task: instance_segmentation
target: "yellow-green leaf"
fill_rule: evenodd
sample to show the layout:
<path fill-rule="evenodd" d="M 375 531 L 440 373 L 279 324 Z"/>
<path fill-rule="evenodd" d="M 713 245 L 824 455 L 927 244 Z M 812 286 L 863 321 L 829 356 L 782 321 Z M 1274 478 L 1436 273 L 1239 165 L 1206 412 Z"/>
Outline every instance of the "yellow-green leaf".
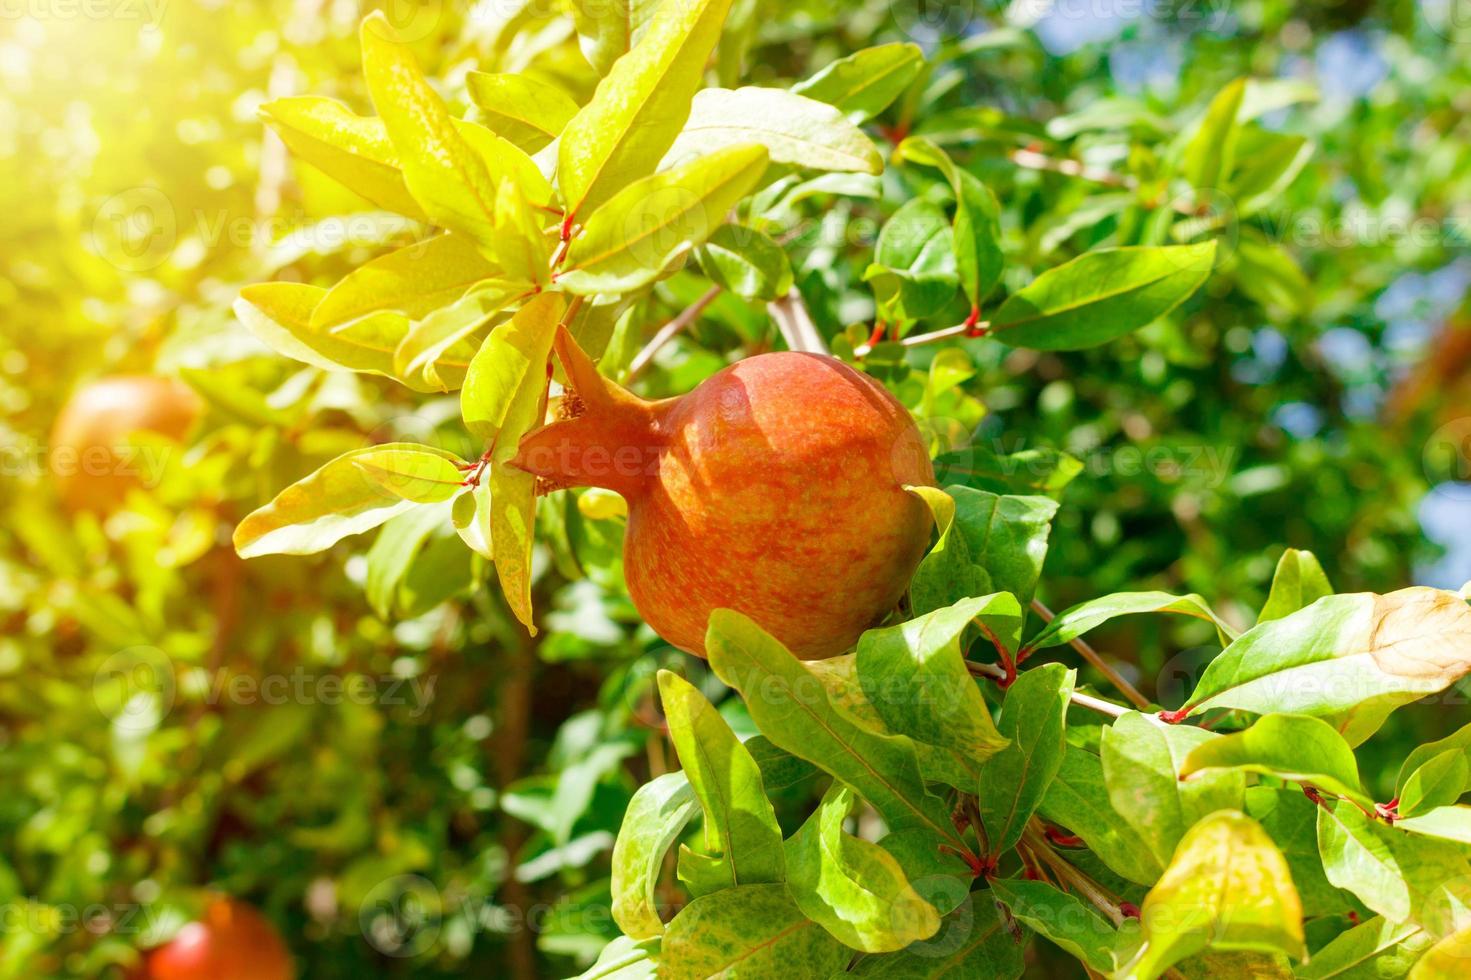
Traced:
<path fill-rule="evenodd" d="M 426 80 L 413 54 L 396 37 L 384 14 L 377 11 L 364 20 L 361 31 L 364 72 L 369 92 L 399 157 L 408 188 L 434 223 L 463 233 L 482 245 L 494 241 L 493 211 L 496 186 L 481 157 L 473 151 L 457 131 L 447 107 Z"/>
<path fill-rule="evenodd" d="M 512 180 L 501 181 L 496 202 L 496 224 L 498 232 L 493 254 L 507 279 L 540 287 L 548 282 L 550 274 L 551 243 L 538 222 L 536 214 L 518 185 Z"/>
<path fill-rule="evenodd" d="M 1415 964 L 1408 976 L 1408 980 L 1459 980 L 1471 973 L 1471 926 L 1467 926 L 1443 938 L 1427 951 Z"/>
<path fill-rule="evenodd" d="M 464 462 L 447 457 L 436 451 L 426 451 L 417 447 L 377 449 L 355 457 L 352 461 L 380 486 L 402 499 L 425 504 L 447 502 L 464 488 Z"/>
<path fill-rule="evenodd" d="M 553 85 L 524 75 L 483 73 L 472 71 L 466 77 L 467 91 L 480 113 L 485 125 L 497 135 L 528 153 L 536 153 L 552 142 L 579 111 L 579 106 L 567 93 Z"/>
<path fill-rule="evenodd" d="M 316 329 L 311 323 L 313 311 L 327 294 L 318 287 L 294 283 L 266 283 L 245 287 L 234 307 L 237 317 L 257 338 L 277 352 L 313 366 L 329 370 L 350 370 L 392 378 L 417 391 L 426 392 L 434 389 L 420 378 L 400 376 L 395 367 L 394 351 L 410 331 L 410 321 L 398 313 L 379 313 L 333 330 Z M 453 365 L 441 365 L 445 370 L 453 372 Z"/>
<path fill-rule="evenodd" d="M 1302 909 L 1286 860 L 1259 824 L 1241 812 L 1221 809 L 1202 820 L 1185 835 L 1163 875 L 1144 901 L 1141 918 L 1143 943 L 1120 975 L 1128 980 L 1154 980 L 1176 962 L 1208 949 L 1282 953 L 1298 959 L 1306 958 Z"/>
<path fill-rule="evenodd" d="M 458 300 L 475 284 L 500 275 L 500 271 L 483 257 L 472 242 L 460 235 L 445 234 L 388 253 L 361 266 L 332 288 L 312 312 L 311 323 L 315 329 L 324 330 L 355 321 L 370 314 L 385 310 L 398 312 L 412 319 L 418 319 Z"/>
<path fill-rule="evenodd" d="M 662 0 L 571 0 L 574 22 L 581 40 L 581 47 L 588 60 L 600 74 L 606 75 L 616 62 L 627 53 L 641 40 Z"/>
<path fill-rule="evenodd" d="M 754 189 L 768 165 L 767 150 L 758 144 L 724 150 L 683 167 L 637 181 L 596 212 L 568 251 L 567 268 L 558 281 L 566 290 L 583 295 L 630 292 L 656 281 L 720 228 L 731 208 Z"/>
<path fill-rule="evenodd" d="M 396 152 L 381 119 L 357 116 L 338 101 L 316 96 L 304 96 L 279 99 L 261 106 L 260 113 L 294 154 L 362 197 L 386 209 L 419 220 L 427 220 L 425 213 L 406 187 Z"/>
<path fill-rule="evenodd" d="M 496 570 L 503 593 L 512 612 L 532 635 L 536 635 L 531 596 L 531 565 L 536 503 L 536 477 L 508 466 L 495 466 L 490 469 L 491 521 Z"/>
<path fill-rule="evenodd" d="M 661 703 L 668 721 L 671 741 L 704 812 L 705 840 L 709 854 L 681 850 L 680 867 L 698 865 L 700 880 L 716 880 L 723 887 L 783 881 L 785 874 L 782 833 L 765 790 L 758 765 L 708 699 L 693 685 L 669 671 L 660 671 L 657 678 Z"/>
<path fill-rule="evenodd" d="M 941 924 L 937 910 L 919 895 L 906 876 L 899 862 L 880 846 L 845 833 L 842 826 L 856 802 L 852 790 L 835 782 L 815 812 L 785 845 L 789 893 L 802 912 L 848 946 L 869 953 L 893 952 L 935 935 Z"/>
<path fill-rule="evenodd" d="M 497 440 L 493 460 L 501 463 L 515 456 L 521 436 L 541 421 L 541 403 L 547 387 L 546 366 L 566 304 L 563 296 L 546 292 L 529 301 L 516 315 L 491 332 L 472 361 L 461 394 L 461 409 L 466 426 L 476 437 L 486 441 Z"/>
<path fill-rule="evenodd" d="M 471 346 L 472 338 L 508 309 L 523 292 L 524 285 L 491 280 L 476 287 L 457 302 L 436 311 L 414 325 L 400 343 L 395 353 L 396 370 L 405 378 L 420 379 L 432 389 L 453 390 L 462 384 L 475 348 Z"/>
<path fill-rule="evenodd" d="M 386 489 L 357 461 L 399 451 L 438 456 L 452 464 L 463 463 L 452 453 L 426 446 L 391 444 L 352 451 L 331 461 L 311 475 L 282 491 L 272 502 L 247 516 L 235 529 L 234 546 L 243 559 L 276 554 L 304 555 L 323 551 L 344 538 L 370 530 L 418 505 Z"/>
<path fill-rule="evenodd" d="M 558 180 L 570 215 L 590 214 L 628 185 L 653 173 L 688 120 L 692 98 L 701 85 L 705 66 L 716 47 L 732 0 L 685 0 L 660 4 L 643 37 L 629 54 L 616 62 L 599 85 L 593 98 L 563 130 L 559 149 Z"/>
<path fill-rule="evenodd" d="M 766 145 L 772 162 L 831 172 L 853 172 L 881 175 L 884 161 L 872 141 L 837 109 L 829 105 L 779 89 L 754 87 L 735 89 L 707 89 L 694 96 L 690 117 L 665 159 L 665 165 L 680 163 L 729 147 L 755 143 Z"/>

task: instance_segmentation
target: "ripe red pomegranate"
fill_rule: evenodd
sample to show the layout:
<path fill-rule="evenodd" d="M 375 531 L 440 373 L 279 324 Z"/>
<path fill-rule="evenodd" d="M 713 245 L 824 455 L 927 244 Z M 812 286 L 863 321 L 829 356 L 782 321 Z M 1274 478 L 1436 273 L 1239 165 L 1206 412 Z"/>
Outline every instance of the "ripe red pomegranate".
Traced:
<path fill-rule="evenodd" d="M 934 484 L 933 472 L 922 437 L 906 410 L 878 383 L 832 357 L 802 353 L 769 353 L 742 361 L 712 376 L 685 397 L 648 402 L 603 378 L 565 329 L 555 344 L 570 383 L 561 418 L 525 437 L 513 464 L 543 478 L 551 488 L 594 486 L 619 492 L 629 503 L 624 572 L 634 602 L 652 628 L 674 646 L 703 657 L 708 615 L 716 608 L 733 608 L 757 622 L 805 660 L 842 654 L 897 604 L 928 544 L 931 519 L 927 506 L 903 486 Z"/>
<path fill-rule="evenodd" d="M 287 947 L 272 924 L 247 904 L 230 898 L 217 898 L 209 903 L 201 920 L 184 926 L 169 942 L 146 954 L 143 966 L 133 976 L 133 980 L 295 980 L 295 968 Z"/>
<path fill-rule="evenodd" d="M 181 442 L 199 417 L 203 406 L 195 392 L 180 381 L 150 375 L 108 377 L 87 385 L 75 393 L 59 415 L 52 432 L 51 467 L 64 502 L 74 509 L 107 512 L 119 506 L 129 489 L 153 475 L 150 460 L 144 453 L 130 451 L 130 437 L 139 432 L 154 433 Z"/>

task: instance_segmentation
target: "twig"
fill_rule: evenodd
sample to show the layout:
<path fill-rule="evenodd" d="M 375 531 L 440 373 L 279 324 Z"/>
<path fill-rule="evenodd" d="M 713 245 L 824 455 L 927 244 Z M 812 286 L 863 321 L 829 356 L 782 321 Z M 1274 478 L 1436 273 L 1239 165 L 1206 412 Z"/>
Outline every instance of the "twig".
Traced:
<path fill-rule="evenodd" d="M 714 286 L 681 313 L 662 327 L 651 340 L 634 358 L 629 368 L 626 380 L 633 380 L 648 367 L 659 350 L 696 321 L 703 313 L 722 293 L 722 287 Z"/>
<path fill-rule="evenodd" d="M 1125 707 L 1088 695 L 1075 692 L 1071 696 L 1072 703 L 1115 718 L 1120 717 L 1129 710 Z M 1001 683 L 1007 680 L 1008 673 L 1003 667 L 992 664 L 972 661 L 966 661 L 967 668 L 973 676 L 982 677 Z"/>
<path fill-rule="evenodd" d="M 1070 645 L 1091 665 L 1101 673 L 1140 711 L 1148 712 L 1152 709 L 1148 699 L 1113 667 L 1105 662 L 1099 653 L 1080 637 L 1070 641 Z M 1050 623 L 1056 615 L 1039 600 L 1034 599 L 1031 604 L 1032 609 L 1046 622 Z M 1018 659 L 1024 659 L 1028 649 Z"/>
<path fill-rule="evenodd" d="M 799 291 L 794 287 L 785 297 L 770 304 L 769 309 L 789 349 L 793 351 L 823 354 L 829 353 L 826 343 L 817 328 Z"/>
<path fill-rule="evenodd" d="M 1058 879 L 1075 889 L 1097 908 L 1108 916 L 1116 927 L 1121 926 L 1128 917 L 1121 909 L 1119 901 L 1110 893 L 1085 873 L 1068 862 L 1054 851 L 1038 828 L 1034 818 L 1023 833 L 1023 843 L 1051 869 Z"/>
<path fill-rule="evenodd" d="M 1138 191 L 1140 185 L 1137 179 L 1098 168 L 1091 167 L 1072 159 L 1061 159 L 1050 157 L 1028 148 L 1015 150 L 1008 154 L 1009 158 L 1019 166 L 1028 169 L 1051 172 L 1076 177 L 1115 188 Z"/>
<path fill-rule="evenodd" d="M 1007 157 L 1014 163 L 1026 169 L 1051 172 L 1079 178 L 1110 187 L 1136 192 L 1142 188 L 1137 178 L 1086 165 L 1073 159 L 1061 159 L 1050 157 L 1029 148 L 1011 151 Z M 1180 199 L 1173 199 L 1169 202 L 1170 208 L 1182 215 L 1192 217 L 1203 217 L 1209 214 L 1209 205 Z M 1152 200 L 1146 203 L 1147 208 L 1158 206 L 1158 200 Z"/>
<path fill-rule="evenodd" d="M 907 348 L 920 346 L 956 337 L 969 337 L 982 336 L 989 330 L 989 322 L 972 323 L 968 321 L 945 329 L 903 338 L 896 342 L 901 346 Z M 866 343 L 855 350 L 855 356 L 861 358 L 867 356 L 876 344 Z"/>

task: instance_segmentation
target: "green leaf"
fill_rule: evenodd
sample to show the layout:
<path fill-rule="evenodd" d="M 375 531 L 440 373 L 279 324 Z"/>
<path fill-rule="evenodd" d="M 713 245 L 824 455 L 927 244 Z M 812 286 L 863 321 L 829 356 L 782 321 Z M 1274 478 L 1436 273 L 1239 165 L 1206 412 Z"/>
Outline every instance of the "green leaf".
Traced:
<path fill-rule="evenodd" d="M 954 846 L 962 846 L 943 804 L 925 789 L 912 741 L 906 736 L 880 734 L 867 730 L 831 702 L 823 686 L 813 683 L 813 674 L 782 645 L 748 619 L 730 610 L 716 610 L 711 616 L 706 646 L 711 667 L 722 681 L 742 692 L 757 727 L 776 745 L 819 766 L 852 787 L 882 815 L 892 829 L 921 828 Z"/>
<path fill-rule="evenodd" d="M 1430 811 L 1396 820 L 1395 827 L 1408 833 L 1471 845 L 1471 807 L 1459 805 L 1440 806 Z"/>
<path fill-rule="evenodd" d="M 466 426 L 475 437 L 495 446 L 491 461 L 503 464 L 516 455 L 522 436 L 544 420 L 543 400 L 547 390 L 547 366 L 560 323 L 566 311 L 566 299 L 555 293 L 542 293 L 526 304 L 516 315 L 490 332 L 471 362 L 461 393 L 461 413 Z"/>
<path fill-rule="evenodd" d="M 534 540 L 536 501 L 536 477 L 508 466 L 492 466 L 489 471 L 491 504 L 491 522 L 495 566 L 501 587 L 511 611 L 532 635 L 536 635 L 531 597 L 532 551 Z"/>
<path fill-rule="evenodd" d="M 1372 810 L 1374 803 L 1363 791 L 1353 750 L 1334 728 L 1319 719 L 1302 715 L 1273 714 L 1264 716 L 1248 729 L 1203 742 L 1189 753 L 1178 772 L 1181 780 L 1208 770 L 1230 769 L 1263 774 L 1311 786 L 1353 800 Z"/>
<path fill-rule="evenodd" d="M 448 501 L 464 489 L 465 472 L 461 467 L 469 465 L 456 457 L 443 455 L 441 451 L 416 447 L 398 447 L 367 451 L 354 457 L 353 463 L 381 487 L 397 497 L 421 504 L 434 504 Z"/>
<path fill-rule="evenodd" d="M 982 893 L 979 909 L 974 892 L 967 897 L 963 905 L 945 918 L 938 935 L 898 953 L 866 956 L 846 975 L 871 980 L 942 980 L 948 978 L 982 978 L 986 980 L 1018 980 L 1025 969 L 1025 947 L 1013 938 Z"/>
<path fill-rule="evenodd" d="M 979 809 L 992 857 L 999 856 L 1014 847 L 1060 768 L 1065 750 L 1066 713 L 1076 678 L 1075 672 L 1055 662 L 1025 671 L 1008 690 L 997 723 L 1000 734 L 1012 742 L 983 763 L 978 784 Z"/>
<path fill-rule="evenodd" d="M 1084 963 L 1099 974 L 1110 974 L 1118 966 L 1116 952 L 1119 939 L 1118 931 L 1081 900 L 1044 882 L 1016 879 L 992 879 L 991 889 L 997 900 L 1005 904 L 1018 920 Z"/>
<path fill-rule="evenodd" d="M 1154 883 L 1162 872 L 1163 864 L 1137 829 L 1114 809 L 1105 780 L 1102 761 L 1098 756 L 1076 746 L 1068 745 L 1056 777 L 1048 786 L 1037 811 L 1046 820 L 1063 827 L 1083 840 L 1088 847 L 1110 870 L 1127 880 L 1146 885 Z"/>
<path fill-rule="evenodd" d="M 390 619 L 397 605 L 400 588 L 423 544 L 436 529 L 445 525 L 445 508 L 429 506 L 416 508 L 386 523 L 368 553 L 364 593 L 374 611 L 383 619 Z"/>
<path fill-rule="evenodd" d="M 1302 901 L 1306 918 L 1340 914 L 1352 904 L 1349 897 L 1329 881 L 1324 872 L 1317 841 L 1317 806 L 1296 787 L 1257 785 L 1246 789 L 1246 813 L 1261 824 L 1288 862 L 1295 887 Z"/>
<path fill-rule="evenodd" d="M 771 162 L 819 171 L 865 173 L 877 176 L 883 172 L 883 159 L 874 143 L 834 107 L 784 90 L 752 86 L 734 90 L 713 88 L 695 94 L 688 121 L 664 159 L 663 168 L 732 147 L 756 143 L 767 147 Z"/>
<path fill-rule="evenodd" d="M 482 257 L 473 243 L 458 235 L 447 234 L 414 244 L 379 257 L 359 267 L 332 288 L 312 312 L 311 323 L 314 330 L 327 331 L 378 312 L 393 311 L 415 320 L 458 300 L 473 286 L 499 276 L 500 270 Z"/>
<path fill-rule="evenodd" d="M 567 125 L 560 138 L 557 177 L 570 216 L 575 218 L 590 214 L 631 184 L 652 174 L 687 122 L 693 97 L 701 86 L 703 72 L 718 41 L 732 0 L 690 0 L 659 5 L 634 49 L 611 66 L 591 100 Z"/>
<path fill-rule="evenodd" d="M 668 172 L 636 181 L 592 215 L 581 235 L 574 239 L 566 258 L 567 271 L 557 280 L 564 289 L 583 295 L 632 292 L 660 279 L 714 233 L 734 206 L 754 189 L 768 165 L 765 148 L 753 145 L 727 149 Z"/>
<path fill-rule="evenodd" d="M 1433 941 L 1414 923 L 1393 923 L 1376 916 L 1341 934 L 1313 954 L 1312 959 L 1297 970 L 1295 975 L 1302 980 L 1332 980 L 1337 977 L 1346 980 L 1370 980 L 1405 976 L 1413 963 Z"/>
<path fill-rule="evenodd" d="M 1180 841 L 1190 827 L 1211 812 L 1223 809 L 1240 809 L 1244 806 L 1245 774 L 1228 770 L 1204 775 L 1183 784 L 1177 776 L 1188 754 L 1202 744 L 1222 737 L 1195 727 L 1166 725 L 1155 718 L 1130 711 L 1102 730 L 1101 755 L 1106 782 L 1113 807 L 1146 841 L 1162 866 L 1167 866 Z"/>
<path fill-rule="evenodd" d="M 1198 190 L 1207 192 L 1225 189 L 1225 178 L 1233 169 L 1240 130 L 1239 116 L 1248 81 L 1243 78 L 1228 84 L 1212 101 L 1184 152 L 1181 171 L 1185 180 Z"/>
<path fill-rule="evenodd" d="M 934 552 L 922 561 L 910 586 L 916 610 L 923 611 L 951 604 L 962 597 L 953 593 L 969 589 L 971 595 L 987 595 L 998 591 L 1012 594 L 1020 605 L 1018 618 L 998 635 L 1012 651 L 1019 645 L 1026 609 L 1032 601 L 1047 551 L 1052 521 L 1059 505 L 1052 499 L 1035 496 L 1003 496 L 958 485 L 945 490 L 955 501 L 956 513 L 954 523 Z"/>
<path fill-rule="evenodd" d="M 572 13 L 584 55 L 600 74 L 607 75 L 617 60 L 625 55 L 641 40 L 662 0 L 571 0 Z"/>
<path fill-rule="evenodd" d="M 1465 926 L 1439 940 L 1416 962 L 1409 973 L 1408 980 L 1459 980 L 1467 975 L 1468 967 L 1471 967 L 1471 926 Z"/>
<path fill-rule="evenodd" d="M 857 655 L 853 654 L 804 663 L 805 668 L 823 687 L 831 704 L 869 732 L 889 735 L 899 734 L 889 727 L 864 692 L 858 676 Z M 974 765 L 952 750 L 910 738 L 904 733 L 914 749 L 924 781 L 941 783 L 967 791 L 973 788 L 976 774 Z"/>
<path fill-rule="evenodd" d="M 1004 615 L 1017 616 L 1016 599 L 1005 594 L 967 600 L 891 628 L 866 631 L 858 642 L 857 655 L 858 675 L 865 695 L 891 730 L 901 732 L 926 743 L 953 750 L 975 777 L 979 776 L 979 763 L 1000 751 L 1007 743 L 993 724 L 989 708 L 966 667 L 962 639 L 974 620 L 1000 608 Z"/>
<path fill-rule="evenodd" d="M 1313 301 L 1313 290 L 1305 274 L 1291 255 L 1282 245 L 1266 239 L 1253 229 L 1243 229 L 1228 267 L 1236 286 L 1247 296 L 1268 309 L 1278 307 L 1289 312 L 1300 313 L 1308 311 Z"/>
<path fill-rule="evenodd" d="M 1186 705 L 1192 715 L 1214 708 L 1234 708 L 1260 713 L 1294 713 L 1326 718 L 1355 746 L 1375 731 L 1394 708 L 1447 688 L 1471 670 L 1471 607 L 1456 593 L 1426 588 L 1413 588 L 1383 596 L 1362 594 L 1329 597 L 1284 618 L 1259 625 L 1234 642 L 1209 665 Z"/>
<path fill-rule="evenodd" d="M 363 20 L 361 31 L 364 74 L 373 103 L 382 118 L 401 164 L 407 187 L 434 223 L 465 235 L 484 248 L 495 242 L 494 207 L 497 180 L 509 174 L 492 175 L 480 155 L 465 140 L 438 94 L 430 87 L 411 51 L 398 41 L 386 17 L 377 11 Z"/>
<path fill-rule="evenodd" d="M 764 789 L 760 769 L 712 704 L 691 684 L 674 674 L 664 670 L 658 674 L 658 686 L 672 741 L 683 768 L 700 801 L 705 818 L 705 842 L 711 854 L 681 853 L 681 866 L 698 867 L 700 881 L 721 880 L 722 887 L 783 881 L 784 875 L 782 833 Z"/>
<path fill-rule="evenodd" d="M 471 70 L 466 76 L 467 91 L 487 127 L 497 135 L 527 153 L 537 153 L 555 140 L 579 110 L 578 104 L 560 88 L 525 75 L 486 73 Z"/>
<path fill-rule="evenodd" d="M 376 315 L 335 330 L 319 330 L 311 325 L 312 313 L 327 292 L 315 286 L 292 283 L 265 283 L 244 288 L 234 307 L 236 315 L 252 334 L 280 354 L 325 370 L 351 370 L 395 379 L 417 391 L 434 390 L 420 379 L 400 377 L 395 367 L 393 352 L 409 331 L 410 324 L 406 317 L 392 313 Z M 441 362 L 436 369 L 453 374 L 454 365 Z"/>
<path fill-rule="evenodd" d="M 1354 804 L 1343 800 L 1318 809 L 1318 844 L 1327 878 L 1336 886 L 1350 891 L 1372 910 L 1397 923 L 1432 912 L 1449 898 L 1464 903 L 1470 869 L 1463 847 L 1447 841 L 1405 832 L 1407 827 L 1392 828 L 1365 816 Z M 1424 821 L 1434 814 L 1404 822 Z"/>
<path fill-rule="evenodd" d="M 930 938 L 940 927 L 940 914 L 914 891 L 896 859 L 879 846 L 844 833 L 843 824 L 854 804 L 853 792 L 836 783 L 810 817 L 785 846 L 789 893 L 802 912 L 847 946 L 868 953 L 900 951 L 912 942 Z"/>
<path fill-rule="evenodd" d="M 1043 274 L 1025 288 L 1009 297 L 991 319 L 992 334 L 1008 345 L 1048 351 L 1075 350 L 1104 344 L 1149 324 L 1179 306 L 1208 279 L 1215 261 L 1216 243 L 1208 242 L 1195 245 L 1102 249 L 1087 253 Z"/>
<path fill-rule="evenodd" d="M 614 920 L 627 936 L 634 939 L 648 939 L 662 934 L 665 927 L 659 913 L 660 906 L 656 893 L 666 854 L 701 807 L 684 772 L 673 772 L 657 777 L 639 788 L 629 803 L 613 850 L 611 870 L 612 913 Z"/>
<path fill-rule="evenodd" d="M 455 499 L 452 512 L 452 521 L 459 536 L 466 546 L 486 560 L 493 560 L 492 517 L 489 483 L 483 480 L 468 492 Z"/>
<path fill-rule="evenodd" d="M 627 937 L 619 937 L 606 946 L 593 966 L 573 980 L 655 980 L 659 975 L 659 944 L 657 940 L 639 942 Z"/>
<path fill-rule="evenodd" d="M 1207 949 L 1281 953 L 1297 959 L 1306 959 L 1301 907 L 1284 858 L 1260 826 L 1241 812 L 1226 810 L 1213 813 L 1191 828 L 1141 908 L 1143 944 L 1120 975 L 1135 980 L 1153 980 L 1179 961 Z"/>
<path fill-rule="evenodd" d="M 1464 750 L 1450 750 L 1435 756 L 1411 773 L 1398 796 L 1398 814 L 1402 817 L 1410 817 L 1436 808 L 1453 805 L 1471 786 L 1471 764 Z"/>
<path fill-rule="evenodd" d="M 949 303 L 959 285 L 951 224 L 939 207 L 928 200 L 917 198 L 903 205 L 885 224 L 876 246 L 874 262 L 865 273 L 864 279 L 872 285 L 884 317 L 902 322 L 909 322 L 937 314 Z"/>
<path fill-rule="evenodd" d="M 805 917 L 781 884 L 756 884 L 727 889 L 695 899 L 671 921 L 664 936 L 659 974 L 660 980 L 706 980 L 713 977 L 828 977 L 841 970 L 853 954 L 818 925 Z"/>
<path fill-rule="evenodd" d="M 381 119 L 357 116 L 338 101 L 316 96 L 281 98 L 261 106 L 260 113 L 293 153 L 358 195 L 383 208 L 419 220 L 428 220 L 423 210 L 406 188 L 396 153 Z"/>
<path fill-rule="evenodd" d="M 862 50 L 832 63 L 810 78 L 793 86 L 791 92 L 832 105 L 855 122 L 862 122 L 883 112 L 918 79 L 926 64 L 922 48 L 913 44 L 890 44 Z"/>
<path fill-rule="evenodd" d="M 1316 151 L 1316 145 L 1304 136 L 1269 131 L 1253 126 L 1242 126 L 1238 141 L 1237 164 L 1229 183 L 1237 217 L 1248 217 L 1261 211 L 1277 200 L 1302 172 Z"/>
<path fill-rule="evenodd" d="M 702 270 L 712 282 L 745 299 L 771 301 L 786 295 L 793 288 L 793 271 L 786 251 L 767 235 L 755 229 L 735 224 L 726 224 L 719 228 L 696 254 Z"/>
<path fill-rule="evenodd" d="M 245 559 L 274 554 L 306 555 L 323 551 L 346 537 L 368 531 L 418 506 L 386 490 L 358 464 L 358 459 L 387 451 L 402 450 L 438 455 L 449 462 L 462 462 L 452 453 L 425 446 L 390 444 L 352 451 L 341 456 L 281 492 L 272 502 L 249 515 L 238 525 L 234 533 L 235 550 Z"/>
<path fill-rule="evenodd" d="M 402 377 L 416 380 L 437 390 L 453 390 L 464 383 L 473 354 L 474 336 L 505 315 L 523 295 L 524 285 L 492 280 L 473 288 L 461 299 L 432 313 L 414 324 L 400 342 L 394 353 L 395 368 Z"/>
<path fill-rule="evenodd" d="M 1081 603 L 1059 614 L 1027 644 L 1027 650 L 1037 650 L 1065 644 L 1120 616 L 1146 614 L 1181 614 L 1205 620 L 1216 626 L 1218 632 L 1227 637 L 1234 635 L 1227 623 L 1214 613 L 1203 598 L 1194 594 L 1178 596 L 1162 592 L 1142 592 L 1138 593 L 1120 593 Z"/>
<path fill-rule="evenodd" d="M 950 184 L 956 200 L 956 209 L 953 226 L 957 268 L 962 286 L 974 309 L 978 309 L 1000 279 L 1005 260 L 1000 247 L 1000 205 L 991 190 L 975 176 L 957 167 L 943 149 L 923 137 L 909 137 L 895 151 L 895 157 L 939 169 Z"/>
<path fill-rule="evenodd" d="M 1029 449 L 1003 455 L 977 441 L 966 448 L 940 455 L 934 462 L 937 482 L 943 485 L 961 485 L 998 494 L 1040 494 L 1057 498 L 1083 470 L 1083 462 L 1066 453 L 1046 448 Z"/>
<path fill-rule="evenodd" d="M 1439 740 L 1419 746 L 1412 751 L 1402 765 L 1397 775 L 1395 797 L 1403 799 L 1410 776 L 1434 758 L 1444 753 L 1453 751 L 1464 755 L 1471 752 L 1471 724 L 1467 724 L 1451 735 Z"/>
<path fill-rule="evenodd" d="M 1280 559 L 1273 579 L 1268 599 L 1258 618 L 1258 624 L 1279 619 L 1305 608 L 1320 599 L 1331 595 L 1333 590 L 1317 558 L 1310 552 L 1288 548 Z"/>

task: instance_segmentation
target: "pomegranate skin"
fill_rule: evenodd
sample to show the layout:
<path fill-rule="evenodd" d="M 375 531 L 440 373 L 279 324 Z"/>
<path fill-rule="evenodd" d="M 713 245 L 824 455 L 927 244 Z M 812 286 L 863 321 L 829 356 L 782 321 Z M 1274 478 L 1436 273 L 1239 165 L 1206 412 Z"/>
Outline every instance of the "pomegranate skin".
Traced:
<path fill-rule="evenodd" d="M 231 899 L 215 899 L 209 904 L 201 920 L 186 925 L 169 942 L 147 954 L 142 969 L 135 974 L 136 980 L 295 980 L 295 968 L 288 949 L 271 923 L 247 904 Z"/>
<path fill-rule="evenodd" d="M 183 441 L 203 410 L 200 400 L 193 390 L 178 380 L 146 375 L 122 375 L 101 379 L 78 390 L 63 408 L 52 430 L 52 458 L 56 484 L 64 502 L 72 509 L 108 512 L 120 506 L 130 488 L 139 485 L 147 469 L 142 460 L 127 451 L 130 436 L 141 431 L 161 435 L 176 441 Z"/>
<path fill-rule="evenodd" d="M 806 353 L 773 353 L 746 359 L 712 376 L 685 397 L 654 403 L 644 402 L 599 377 L 570 339 L 557 346 L 585 415 L 529 435 L 516 462 L 561 486 L 596 485 L 619 491 L 629 502 L 624 574 L 634 603 L 651 627 L 671 645 L 703 657 L 709 615 L 716 608 L 732 608 L 751 618 L 805 660 L 841 655 L 897 605 L 928 544 L 932 521 L 927 505 L 903 487 L 935 483 L 923 439 L 907 411 L 878 383 L 834 358 Z M 588 464 L 592 459 L 616 461 L 602 468 Z M 556 446 L 561 456 L 535 450 Z"/>

